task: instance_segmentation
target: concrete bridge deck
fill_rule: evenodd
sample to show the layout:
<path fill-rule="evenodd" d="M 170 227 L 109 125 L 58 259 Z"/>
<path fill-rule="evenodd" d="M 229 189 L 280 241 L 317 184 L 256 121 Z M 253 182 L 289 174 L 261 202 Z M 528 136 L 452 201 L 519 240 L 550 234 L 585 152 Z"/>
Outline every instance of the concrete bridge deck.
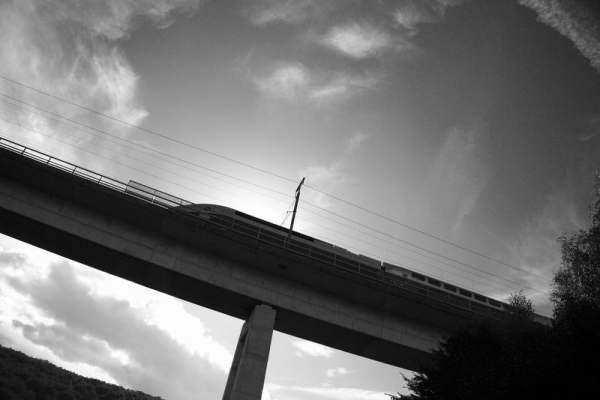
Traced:
<path fill-rule="evenodd" d="M 127 194 L 127 185 L 82 169 L 76 170 L 40 153 L 18 154 L 19 146 L 5 142 L 0 148 L 0 232 L 89 266 L 202 306 L 246 320 L 257 305 L 265 305 L 276 311 L 274 328 L 281 332 L 385 363 L 416 371 L 429 361 L 430 351 L 442 337 L 456 327 L 483 316 L 399 287 L 345 270 L 243 234 Z"/>

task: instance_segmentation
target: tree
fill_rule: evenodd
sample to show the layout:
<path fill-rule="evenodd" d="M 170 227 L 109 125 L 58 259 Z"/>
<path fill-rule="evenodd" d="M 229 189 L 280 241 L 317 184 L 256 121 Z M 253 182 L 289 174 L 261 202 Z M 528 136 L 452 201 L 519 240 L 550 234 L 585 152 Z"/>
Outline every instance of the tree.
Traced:
<path fill-rule="evenodd" d="M 542 393 L 551 398 L 540 383 L 544 381 L 549 371 L 545 368 L 537 368 L 544 363 L 549 328 L 533 322 L 533 308 L 530 301 L 520 292 L 511 296 L 509 301 L 513 311 L 504 323 L 489 321 L 483 321 L 461 328 L 443 340 L 439 348 L 432 353 L 432 363 L 424 369 L 423 373 L 416 374 L 412 379 L 406 379 L 407 387 L 412 393 L 408 395 L 389 396 L 394 400 L 429 400 L 438 399 L 459 400 L 532 399 Z"/>
<path fill-rule="evenodd" d="M 595 174 L 592 193 L 593 201 L 589 211 L 590 226 L 569 234 L 563 234 L 558 239 L 562 253 L 562 265 L 554 275 L 551 294 L 551 300 L 554 306 L 554 320 L 551 328 L 535 323 L 532 303 L 521 292 L 511 295 L 509 303 L 515 308 L 503 324 L 485 322 L 462 328 L 444 340 L 432 354 L 433 362 L 421 373 L 410 379 L 405 378 L 410 395 L 389 396 L 394 400 L 510 399 L 541 399 L 586 398 L 597 386 L 600 334 L 600 175 Z"/>
<path fill-rule="evenodd" d="M 535 315 L 533 307 L 532 301 L 526 297 L 522 289 L 519 292 L 511 294 L 509 298 L 509 304 L 513 307 L 510 318 L 529 322 L 533 321 L 534 315 Z"/>
<path fill-rule="evenodd" d="M 586 389 L 595 387 L 598 374 L 597 364 L 600 356 L 600 294 L 600 175 L 595 175 L 592 193 L 593 202 L 589 209 L 590 227 L 582 228 L 569 235 L 565 234 L 561 235 L 558 240 L 561 246 L 562 256 L 561 266 L 554 276 L 551 298 L 554 306 L 554 332 L 556 339 L 557 354 L 554 355 L 565 372 L 565 379 L 578 383 L 575 390 L 579 391 L 579 396 L 585 396 Z M 573 397 L 578 397 L 576 393 L 572 393 Z"/>
<path fill-rule="evenodd" d="M 580 312 L 582 316 L 595 315 L 600 315 L 600 175 L 596 174 L 592 191 L 593 203 L 589 210 L 590 228 L 582 228 L 570 235 L 562 234 L 558 240 L 561 246 L 562 256 L 562 264 L 554 277 L 551 299 L 554 305 L 554 316 L 557 321 L 568 323 L 580 318 Z"/>

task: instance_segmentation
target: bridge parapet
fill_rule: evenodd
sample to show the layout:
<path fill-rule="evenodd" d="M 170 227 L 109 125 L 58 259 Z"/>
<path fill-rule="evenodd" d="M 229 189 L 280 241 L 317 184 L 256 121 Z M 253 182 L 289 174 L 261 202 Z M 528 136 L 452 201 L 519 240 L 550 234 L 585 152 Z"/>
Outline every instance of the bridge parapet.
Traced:
<path fill-rule="evenodd" d="M 424 297 L 433 301 L 468 311 L 479 316 L 487 317 L 501 321 L 506 318 L 505 312 L 481 303 L 463 298 L 431 287 L 381 269 L 375 269 L 371 266 L 325 251 L 321 248 L 304 244 L 286 236 L 273 235 L 271 231 L 259 227 L 255 229 L 249 229 L 238 221 L 225 218 L 213 217 L 208 222 L 225 229 L 278 247 L 299 255 L 361 277 L 362 279 L 376 281 L 394 288 Z M 188 215 L 194 218 L 202 219 L 203 217 L 190 212 L 194 203 L 143 184 L 131 180 L 127 183 L 118 180 L 46 154 L 0 137 L 0 147 L 36 161 L 48 166 L 87 180 L 96 184 L 136 198 L 157 206 Z M 549 324 L 549 318 L 535 315 L 540 323 Z"/>

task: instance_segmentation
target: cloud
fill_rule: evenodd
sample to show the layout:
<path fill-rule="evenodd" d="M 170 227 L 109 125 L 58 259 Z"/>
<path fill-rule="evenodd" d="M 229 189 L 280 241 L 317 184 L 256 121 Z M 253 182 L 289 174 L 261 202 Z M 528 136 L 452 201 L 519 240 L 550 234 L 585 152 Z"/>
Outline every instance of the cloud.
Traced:
<path fill-rule="evenodd" d="M 392 14 L 396 23 L 406 29 L 413 35 L 418 28 L 418 25 L 424 23 L 433 23 L 438 22 L 444 17 L 447 7 L 460 5 L 466 0 L 439 0 L 421 1 L 410 0 L 400 3 L 395 9 Z"/>
<path fill-rule="evenodd" d="M 488 168 L 478 155 L 477 140 L 478 134 L 477 129 L 464 130 L 452 129 L 448 134 L 445 142 L 432 165 L 430 183 L 428 187 L 430 191 L 428 198 L 435 199 L 430 205 L 435 213 L 445 218 L 452 216 L 451 224 L 454 231 L 458 230 L 463 220 L 473 209 L 482 191 L 487 184 L 489 179 Z"/>
<path fill-rule="evenodd" d="M 423 13 L 420 9 L 419 5 L 420 3 L 408 2 L 401 5 L 395 10 L 393 15 L 396 22 L 400 25 L 409 30 L 414 30 L 417 24 L 424 22 L 428 22 L 429 18 L 428 15 Z"/>
<path fill-rule="evenodd" d="M 356 58 L 364 58 L 377 56 L 394 47 L 395 41 L 393 37 L 385 31 L 371 24 L 365 22 L 361 23 L 353 22 L 348 24 L 334 27 L 320 40 L 320 43 L 351 57 Z"/>
<path fill-rule="evenodd" d="M 255 25 L 263 27 L 264 26 L 277 23 L 284 24 L 299 24 L 304 22 L 311 17 L 322 17 L 334 8 L 332 2 L 327 2 L 311 0 L 259 0 L 253 2 L 246 8 L 245 13 L 246 17 Z"/>
<path fill-rule="evenodd" d="M 270 73 L 265 76 L 259 78 L 255 78 L 254 81 L 258 88 L 268 95 L 273 97 L 291 100 L 296 99 L 306 88 L 310 83 L 310 77 L 308 71 L 301 64 L 295 63 L 279 63 L 271 67 Z"/>
<path fill-rule="evenodd" d="M 572 41 L 583 56 L 589 59 L 592 66 L 600 73 L 600 6 L 598 3 L 589 1 L 561 0 L 518 0 L 519 3 L 532 9 L 537 13 L 540 21 L 554 28 Z"/>
<path fill-rule="evenodd" d="M 330 378 L 332 378 L 336 376 L 345 375 L 353 373 L 357 372 L 356 371 L 352 371 L 347 369 L 343 367 L 339 367 L 335 368 L 331 368 L 326 370 L 326 375 Z"/>
<path fill-rule="evenodd" d="M 148 20 L 159 28 L 168 26 L 178 14 L 193 14 L 200 4 L 200 0 L 110 0 L 93 2 L 73 0 L 11 0 L 0 2 L 0 75 L 25 85 L 137 125 L 148 115 L 138 96 L 138 77 L 117 43 L 128 38 L 138 21 Z M 112 132 L 124 135 L 130 131 L 128 127 L 111 125 L 108 121 L 97 118 L 79 108 L 41 94 L 33 90 L 0 78 L 0 92 L 4 94 L 68 118 L 94 122 L 100 128 L 110 126 Z M 44 149 L 61 157 L 67 155 L 77 159 L 71 148 L 48 138 L 48 129 L 39 130 L 37 134 L 27 130 L 21 131 L 13 125 L 0 121 L 0 130 L 2 134 L 14 137 L 35 139 L 36 146 L 42 143 Z M 60 124 L 20 109 L 21 120 L 34 121 L 55 127 Z M 8 101 L 7 97 L 1 97 L 2 102 Z"/>
<path fill-rule="evenodd" d="M 351 388 L 320 387 L 294 387 L 293 390 L 308 393 L 331 399 L 366 400 L 389 400 L 389 398 L 386 394 L 376 391 L 369 390 L 365 389 Z"/>
<path fill-rule="evenodd" d="M 333 356 L 335 352 L 334 350 L 328 347 L 322 345 L 307 341 L 303 340 L 297 340 L 292 342 L 292 345 L 299 350 L 295 353 L 299 358 L 306 354 L 313 357 L 322 357 L 329 358 Z"/>
<path fill-rule="evenodd" d="M 280 61 L 271 63 L 268 67 L 258 68 L 259 72 L 248 72 L 249 79 L 266 97 L 281 100 L 285 100 L 297 104 L 314 104 L 320 106 L 340 101 L 359 95 L 365 91 L 375 88 L 381 79 L 373 74 L 353 74 L 342 72 L 323 71 L 316 67 L 311 69 L 298 62 L 284 62 Z M 245 63 L 252 63 L 249 59 Z"/>
<path fill-rule="evenodd" d="M 348 182 L 344 169 L 349 159 L 360 147 L 370 137 L 361 131 L 357 131 L 345 141 L 342 147 L 343 151 L 341 155 L 327 165 L 311 165 L 304 168 L 300 171 L 299 175 L 305 177 L 307 182 L 310 182 L 310 185 L 318 188 L 324 192 L 331 193 L 338 191 Z M 329 208 L 332 204 L 328 197 L 321 192 L 309 191 L 306 198 L 319 207 L 324 208 Z"/>
<path fill-rule="evenodd" d="M 293 393 L 300 393 L 318 396 L 317 398 L 332 399 L 367 400 L 389 400 L 389 397 L 385 393 L 364 389 L 342 387 L 314 386 L 287 386 L 275 384 L 267 384 L 266 386 L 269 393 L 270 399 L 273 399 L 273 394 L 277 394 L 279 399 L 288 397 L 292 398 L 296 398 L 297 394 Z M 262 400 L 267 400 L 264 396 Z"/>
<path fill-rule="evenodd" d="M 342 171 L 342 160 L 340 158 L 328 165 L 314 165 L 306 167 L 300 171 L 300 175 L 306 178 L 307 181 L 311 183 L 311 186 L 317 187 L 326 192 L 331 193 L 337 190 L 346 180 Z M 328 198 L 321 193 L 314 193 L 311 191 L 308 198 L 309 202 L 314 202 L 318 207 L 327 208 L 332 205 Z"/>
<path fill-rule="evenodd" d="M 359 147 L 367 140 L 369 136 L 366 134 L 362 132 L 357 132 L 347 140 L 345 146 L 345 153 L 348 154 L 353 153 Z"/>
<path fill-rule="evenodd" d="M 359 75 L 353 75 L 346 73 L 335 73 L 309 88 L 308 95 L 310 99 L 315 101 L 319 104 L 329 103 L 353 97 L 362 93 L 366 90 L 374 89 L 379 83 L 381 79 L 373 74 Z"/>
<path fill-rule="evenodd" d="M 13 343 L 20 343 L 36 349 L 36 353 L 50 354 L 49 359 L 62 367 L 166 398 L 181 399 L 194 397 L 213 398 L 221 395 L 232 356 L 230 352 L 212 338 L 199 319 L 185 312 L 179 301 L 128 282 L 82 266 L 76 266 L 66 261 L 51 263 L 42 273 L 20 253 L 4 250 L 0 252 L 2 273 L 0 277 L 0 327 Z"/>
<path fill-rule="evenodd" d="M 368 6 L 368 11 L 363 19 L 339 22 L 340 15 L 330 12 L 343 4 L 347 14 L 366 11 L 357 3 L 336 2 L 291 1 L 264 0 L 257 2 L 246 8 L 245 15 L 256 25 L 262 27 L 274 23 L 298 24 L 300 33 L 294 37 L 304 40 L 291 42 L 299 56 L 293 61 L 265 61 L 265 53 L 254 49 L 240 62 L 240 68 L 263 94 L 271 98 L 288 100 L 295 104 L 312 102 L 318 105 L 327 105 L 352 98 L 378 86 L 390 72 L 390 66 L 396 63 L 383 63 L 382 59 L 413 51 L 416 47 L 409 42 L 409 37 L 416 33 L 417 25 L 424 22 L 433 22 L 441 20 L 447 7 L 464 1 L 440 0 L 423 2 L 407 1 L 398 6 L 392 2 L 382 2 Z M 327 56 L 318 59 L 314 57 L 315 51 L 310 45 L 322 46 L 350 59 L 343 67 L 331 61 L 336 57 Z"/>
<path fill-rule="evenodd" d="M 5 250 L 0 247 L 0 268 L 6 266 L 10 266 L 19 267 L 24 265 L 27 259 L 26 255 L 20 252 L 13 250 Z"/>

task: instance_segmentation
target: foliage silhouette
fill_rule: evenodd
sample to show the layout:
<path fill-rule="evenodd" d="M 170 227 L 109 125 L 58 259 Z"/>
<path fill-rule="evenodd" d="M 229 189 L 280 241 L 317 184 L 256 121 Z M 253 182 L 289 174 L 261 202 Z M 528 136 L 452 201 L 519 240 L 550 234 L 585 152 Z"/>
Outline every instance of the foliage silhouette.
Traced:
<path fill-rule="evenodd" d="M 53 365 L 47 361 L 29 357 L 20 352 L 0 345 L 0 400 L 147 400 L 159 400 L 160 397 L 151 396 L 141 392 L 127 389 L 95 379 L 82 377 L 76 374 Z"/>
<path fill-rule="evenodd" d="M 392 400 L 467 400 L 542 399 L 586 398 L 595 389 L 598 373 L 597 363 L 600 357 L 600 263 L 600 174 L 594 177 L 592 193 L 593 201 L 589 214 L 590 226 L 569 234 L 563 234 L 558 239 L 562 253 L 561 267 L 554 275 L 551 294 L 551 300 L 554 306 L 553 323 L 551 327 L 535 323 L 532 303 L 520 292 L 511 296 L 510 303 L 515 309 L 504 323 L 482 321 L 459 329 L 440 343 L 440 347 L 432 353 L 432 363 L 411 379 L 405 379 L 410 395 L 389 395 Z"/>

